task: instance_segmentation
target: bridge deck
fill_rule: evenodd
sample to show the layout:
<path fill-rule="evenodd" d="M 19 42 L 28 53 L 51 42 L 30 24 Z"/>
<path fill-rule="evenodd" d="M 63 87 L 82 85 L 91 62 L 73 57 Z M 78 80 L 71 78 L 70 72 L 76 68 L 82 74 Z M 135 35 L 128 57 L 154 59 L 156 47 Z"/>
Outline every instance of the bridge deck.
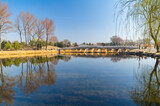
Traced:
<path fill-rule="evenodd" d="M 70 47 L 62 48 L 59 50 L 64 50 L 69 49 L 73 50 L 74 49 L 89 49 L 93 48 L 98 49 L 138 49 L 138 47 L 134 46 L 79 46 L 75 47 Z"/>

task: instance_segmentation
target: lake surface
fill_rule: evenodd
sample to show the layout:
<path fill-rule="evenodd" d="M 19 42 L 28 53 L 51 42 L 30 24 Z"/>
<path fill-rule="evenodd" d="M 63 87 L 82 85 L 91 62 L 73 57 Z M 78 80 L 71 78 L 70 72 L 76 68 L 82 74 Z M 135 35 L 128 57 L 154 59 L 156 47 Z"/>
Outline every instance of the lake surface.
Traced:
<path fill-rule="evenodd" d="M 1 70 L 0 79 L 0 104 L 3 105 L 9 104 L 14 105 L 44 105 L 95 105 L 101 106 L 104 105 L 147 105 L 156 104 L 160 103 L 160 88 L 159 90 L 160 82 L 159 77 L 160 79 L 159 63 L 158 59 L 148 58 L 144 58 L 133 56 L 118 56 L 112 55 L 103 57 L 99 56 L 86 56 L 48 56 L 38 57 L 28 58 L 30 57 L 22 58 L 4 59 L 0 60 Z"/>

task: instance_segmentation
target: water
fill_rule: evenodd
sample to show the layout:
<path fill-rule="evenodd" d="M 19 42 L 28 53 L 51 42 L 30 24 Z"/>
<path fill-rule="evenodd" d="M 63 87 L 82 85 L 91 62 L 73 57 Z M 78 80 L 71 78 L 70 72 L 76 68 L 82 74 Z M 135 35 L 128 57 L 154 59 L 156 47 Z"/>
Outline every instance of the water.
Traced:
<path fill-rule="evenodd" d="M 158 60 L 150 58 L 141 58 L 134 56 L 116 56 L 113 55 L 105 57 L 81 56 L 48 56 L 29 58 L 30 57 L 22 58 L 4 59 L 0 60 L 1 67 L 0 82 L 0 104 L 3 105 L 11 104 L 12 105 L 54 105 L 100 105 L 98 106 L 107 105 L 145 105 L 158 104 L 160 99 L 159 87 L 160 83 L 159 80 L 160 76 L 159 69 L 159 64 Z"/>

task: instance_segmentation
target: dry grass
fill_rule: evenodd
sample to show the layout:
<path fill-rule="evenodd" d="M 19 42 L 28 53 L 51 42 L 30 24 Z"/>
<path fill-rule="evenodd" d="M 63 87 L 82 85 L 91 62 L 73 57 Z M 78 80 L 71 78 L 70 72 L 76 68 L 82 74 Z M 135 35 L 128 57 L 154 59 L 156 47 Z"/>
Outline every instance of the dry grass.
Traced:
<path fill-rule="evenodd" d="M 30 56 L 28 57 L 37 56 L 41 56 L 50 54 L 55 55 L 59 54 L 58 53 L 58 51 L 56 50 L 28 50 L 24 51 L 0 51 L 0 58 L 5 58 L 20 57 L 25 57 Z"/>
<path fill-rule="evenodd" d="M 59 47 L 53 46 L 47 46 L 47 50 L 51 50 L 60 49 Z M 46 50 L 46 46 L 44 46 L 43 45 L 42 50 Z"/>

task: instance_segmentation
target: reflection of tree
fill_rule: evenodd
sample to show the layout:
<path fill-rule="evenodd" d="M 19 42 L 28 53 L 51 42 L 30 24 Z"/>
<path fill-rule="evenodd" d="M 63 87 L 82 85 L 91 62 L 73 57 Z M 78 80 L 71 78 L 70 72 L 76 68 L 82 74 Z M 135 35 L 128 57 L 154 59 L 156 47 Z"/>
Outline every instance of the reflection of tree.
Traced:
<path fill-rule="evenodd" d="M 7 67 L 11 67 L 12 63 L 13 65 L 13 60 L 11 59 L 2 59 L 3 66 L 5 67 L 9 66 Z"/>
<path fill-rule="evenodd" d="M 0 76 L 1 80 L 0 91 L 0 103 L 5 102 L 7 104 L 11 104 L 13 101 L 13 95 L 15 95 L 15 90 L 14 92 L 13 88 L 15 85 L 14 80 L 15 82 L 15 78 L 9 78 L 8 76 L 4 76 L 3 73 L 2 60 L 0 60 L 1 73 Z"/>
<path fill-rule="evenodd" d="M 22 62 L 22 58 L 17 58 L 15 59 L 14 59 L 13 63 L 15 66 L 19 66 Z"/>
<path fill-rule="evenodd" d="M 11 67 L 11 65 L 19 66 L 22 62 L 25 62 L 25 59 L 23 58 L 12 58 L 10 59 L 2 59 L 3 66 L 6 67 Z"/>
<path fill-rule="evenodd" d="M 33 70 L 31 68 L 32 64 L 29 63 L 29 61 L 27 61 L 27 67 L 24 79 L 22 79 L 26 81 L 25 82 L 22 90 L 26 95 L 30 95 L 29 94 L 34 92 L 35 91 L 36 91 L 39 86 L 37 79 L 36 81 L 36 77 L 33 73 Z"/>
<path fill-rule="evenodd" d="M 144 68 L 142 72 L 139 77 L 138 75 L 136 78 L 137 80 L 137 85 L 135 89 L 134 89 L 129 93 L 131 93 L 131 97 L 134 101 L 136 103 L 139 105 L 155 105 L 159 103 L 160 103 L 160 87 L 159 89 L 160 85 L 160 81 L 159 79 L 160 75 L 157 74 L 159 73 L 157 69 L 159 61 L 158 60 L 157 58 L 154 68 L 150 70 L 150 68 L 148 67 L 144 67 Z"/>
<path fill-rule="evenodd" d="M 54 65 L 50 65 L 48 61 L 47 61 L 47 69 L 46 67 L 47 71 L 47 76 L 45 76 L 44 81 L 44 83 L 48 85 L 49 86 L 55 83 L 55 79 L 56 75 L 55 72 Z M 47 60 L 48 60 L 48 57 L 46 55 Z"/>
<path fill-rule="evenodd" d="M 59 60 L 54 58 L 52 61 L 53 64 L 56 65 L 58 64 Z"/>
<path fill-rule="evenodd" d="M 19 86 L 22 91 L 27 95 L 29 95 L 29 94 L 34 92 L 35 91 L 41 86 L 47 85 L 49 86 L 55 83 L 55 79 L 56 75 L 55 73 L 54 66 L 51 62 L 49 62 L 50 60 L 51 59 L 46 56 L 45 58 L 43 57 L 33 58 L 35 59 L 31 58 L 28 58 L 28 60 L 26 64 L 26 68 L 25 75 L 23 74 L 21 74 L 20 78 L 19 76 L 20 81 L 19 79 Z M 24 81 L 24 83 L 21 82 Z M 23 72 L 23 69 L 22 70 Z"/>
<path fill-rule="evenodd" d="M 66 61 L 70 61 L 70 57 L 66 57 L 66 58 L 62 56 L 49 57 L 45 56 L 46 57 L 40 57 L 28 58 L 30 57 L 22 58 L 16 58 L 4 59 L 0 60 L 1 71 L 0 76 L 1 81 L 0 86 L 0 103 L 4 102 L 7 104 L 12 103 L 14 98 L 12 97 L 14 96 L 16 92 L 13 89 L 16 84 L 18 88 L 27 95 L 31 94 L 36 91 L 39 87 L 44 86 L 50 86 L 54 84 L 56 76 L 54 66 L 59 63 L 58 62 L 59 59 Z M 13 77 L 5 76 L 3 74 L 3 67 L 10 67 L 13 65 L 21 67 L 21 73 L 17 76 Z"/>
<path fill-rule="evenodd" d="M 47 60 L 48 59 L 45 57 L 37 56 L 39 57 L 29 58 L 29 62 L 31 62 L 33 66 L 34 65 L 38 65 L 46 62 L 49 61 L 50 61 L 54 64 L 56 64 L 54 65 L 58 64 L 59 59 L 66 61 L 68 61 L 72 58 L 69 56 L 65 56 L 67 57 L 61 56 L 57 56 L 48 58 L 49 59 Z M 4 67 L 11 67 L 13 65 L 18 66 L 16 67 L 20 66 L 21 63 L 27 63 L 28 59 L 28 57 L 26 58 L 14 58 L 6 59 L 2 59 L 2 63 Z"/>
<path fill-rule="evenodd" d="M 22 66 L 21 74 L 17 81 L 18 86 L 21 90 L 23 87 L 23 76 L 24 78 L 23 73 L 23 65 L 24 63 L 21 64 Z"/>
<path fill-rule="evenodd" d="M 65 56 L 64 59 L 65 62 L 67 62 L 72 58 L 69 56 Z"/>
<path fill-rule="evenodd" d="M 121 60 L 121 58 L 119 57 L 112 57 L 111 60 L 113 62 L 117 62 Z"/>

